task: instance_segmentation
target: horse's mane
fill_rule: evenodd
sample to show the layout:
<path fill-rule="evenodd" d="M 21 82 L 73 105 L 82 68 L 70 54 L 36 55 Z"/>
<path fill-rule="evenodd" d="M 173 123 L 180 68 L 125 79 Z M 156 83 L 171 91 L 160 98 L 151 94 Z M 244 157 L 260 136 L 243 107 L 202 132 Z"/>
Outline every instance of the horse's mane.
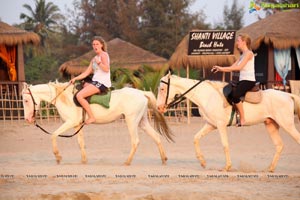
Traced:
<path fill-rule="evenodd" d="M 60 83 L 62 82 L 54 81 L 56 82 L 49 82 L 48 84 L 54 87 L 56 91 L 56 95 L 60 95 L 57 98 L 61 99 L 63 103 L 68 104 L 66 105 L 71 105 L 72 98 L 67 98 L 69 97 L 68 94 L 70 94 L 63 91 L 70 89 L 69 88 L 72 90 L 73 86 L 72 84 L 71 86 L 69 82 Z"/>
<path fill-rule="evenodd" d="M 216 88 L 220 89 L 224 87 L 224 86 L 228 84 L 227 82 L 220 81 L 210 80 L 206 80 L 204 81 L 212 85 Z"/>

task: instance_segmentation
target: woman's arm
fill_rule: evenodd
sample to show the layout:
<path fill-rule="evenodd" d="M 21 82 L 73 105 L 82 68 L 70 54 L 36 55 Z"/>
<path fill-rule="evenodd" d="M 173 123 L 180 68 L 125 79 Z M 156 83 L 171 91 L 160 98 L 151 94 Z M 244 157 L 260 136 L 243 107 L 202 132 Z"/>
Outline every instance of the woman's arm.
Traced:
<path fill-rule="evenodd" d="M 235 63 L 228 67 L 214 66 L 213 66 L 212 70 L 214 73 L 219 71 L 224 72 L 240 71 L 246 64 L 249 60 L 251 60 L 253 56 L 254 56 L 252 52 L 249 52 L 245 54 L 244 57 L 240 63 L 238 65 L 239 60 L 238 59 Z"/>
<path fill-rule="evenodd" d="M 92 71 L 92 61 L 91 61 L 87 69 L 79 75 L 73 78 L 73 80 L 72 78 L 70 82 L 73 83 L 75 83 L 76 80 L 81 80 L 85 78 L 92 73 L 93 69 Z"/>
<path fill-rule="evenodd" d="M 105 72 L 109 72 L 110 68 L 109 63 L 109 57 L 107 53 L 103 53 L 102 52 L 100 61 L 97 60 L 97 63 L 100 68 Z"/>

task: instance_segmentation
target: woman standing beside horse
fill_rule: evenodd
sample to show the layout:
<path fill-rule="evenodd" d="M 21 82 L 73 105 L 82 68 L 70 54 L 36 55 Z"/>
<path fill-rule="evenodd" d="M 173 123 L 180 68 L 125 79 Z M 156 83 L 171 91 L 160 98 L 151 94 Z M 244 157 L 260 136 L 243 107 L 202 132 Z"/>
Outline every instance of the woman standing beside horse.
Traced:
<path fill-rule="evenodd" d="M 85 122 L 85 124 L 91 124 L 96 120 L 92 112 L 89 104 L 86 98 L 95 94 L 98 94 L 106 91 L 108 87 L 111 87 L 110 70 L 110 61 L 109 56 L 107 52 L 107 47 L 106 43 L 102 37 L 96 36 L 93 39 L 92 45 L 94 50 L 97 55 L 92 59 L 88 67 L 84 72 L 77 76 L 73 78 L 70 82 L 74 84 L 76 80 L 80 80 L 85 79 L 85 82 L 83 86 L 83 89 L 79 91 L 76 97 L 78 101 L 87 113 L 89 118 Z M 92 80 L 86 78 L 93 72 Z"/>
<path fill-rule="evenodd" d="M 237 47 L 242 54 L 239 60 L 238 60 L 232 65 L 228 67 L 214 66 L 213 65 L 212 71 L 216 73 L 217 71 L 226 72 L 238 71 L 240 72 L 239 81 L 235 90 L 233 90 L 231 96 L 232 96 L 232 100 L 233 102 L 236 106 L 240 115 L 240 121 L 239 126 L 243 126 L 245 123 L 245 121 L 243 105 L 240 98 L 245 95 L 247 91 L 251 90 L 255 85 L 256 81 L 255 77 L 254 56 L 253 52 L 251 50 L 251 40 L 249 36 L 245 34 L 239 34 L 236 43 Z"/>

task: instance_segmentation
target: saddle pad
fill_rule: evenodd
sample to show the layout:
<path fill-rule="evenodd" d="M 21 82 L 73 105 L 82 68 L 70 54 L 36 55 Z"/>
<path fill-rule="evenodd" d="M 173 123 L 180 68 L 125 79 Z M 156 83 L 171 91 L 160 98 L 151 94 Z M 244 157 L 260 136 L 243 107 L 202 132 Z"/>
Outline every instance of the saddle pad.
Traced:
<path fill-rule="evenodd" d="M 110 91 L 105 94 L 99 95 L 95 95 L 91 96 L 90 101 L 89 99 L 90 104 L 97 104 L 101 105 L 106 108 L 109 108 L 109 104 L 111 96 L 111 91 Z"/>

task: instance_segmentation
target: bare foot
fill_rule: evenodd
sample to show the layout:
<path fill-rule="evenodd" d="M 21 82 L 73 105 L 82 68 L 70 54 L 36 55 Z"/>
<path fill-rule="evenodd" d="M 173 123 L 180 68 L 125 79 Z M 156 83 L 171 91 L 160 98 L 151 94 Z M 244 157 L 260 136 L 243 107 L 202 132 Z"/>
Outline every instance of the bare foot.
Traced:
<path fill-rule="evenodd" d="M 86 125 L 90 124 L 96 121 L 95 118 L 88 118 L 85 122 Z"/>

